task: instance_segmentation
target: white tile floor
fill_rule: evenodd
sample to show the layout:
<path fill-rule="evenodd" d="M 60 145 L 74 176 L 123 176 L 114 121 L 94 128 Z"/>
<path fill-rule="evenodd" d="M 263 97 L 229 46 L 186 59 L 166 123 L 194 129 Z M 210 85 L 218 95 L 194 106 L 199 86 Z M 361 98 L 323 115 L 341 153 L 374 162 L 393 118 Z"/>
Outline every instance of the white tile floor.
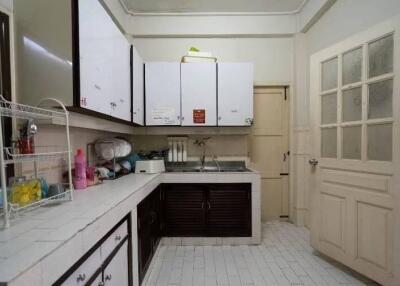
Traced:
<path fill-rule="evenodd" d="M 347 285 L 378 285 L 330 260 L 316 255 L 309 245 L 309 233 L 307 229 L 282 222 L 272 222 L 263 225 L 263 244 L 258 246 L 167 246 L 163 245 L 159 247 L 145 278 L 143 285 L 148 286 L 174 285 L 189 286 L 205 285 L 210 286 L 224 285 L 251 286 L 277 285 L 281 286 L 300 285 L 326 286 Z"/>

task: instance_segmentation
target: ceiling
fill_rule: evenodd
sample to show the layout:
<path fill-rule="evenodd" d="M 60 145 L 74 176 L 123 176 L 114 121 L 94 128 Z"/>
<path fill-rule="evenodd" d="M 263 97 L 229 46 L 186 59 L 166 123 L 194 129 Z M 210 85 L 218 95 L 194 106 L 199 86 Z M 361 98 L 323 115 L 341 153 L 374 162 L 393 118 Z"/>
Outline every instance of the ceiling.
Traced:
<path fill-rule="evenodd" d="M 129 11 L 133 13 L 287 13 L 295 11 L 302 7 L 304 0 L 122 0 Z"/>

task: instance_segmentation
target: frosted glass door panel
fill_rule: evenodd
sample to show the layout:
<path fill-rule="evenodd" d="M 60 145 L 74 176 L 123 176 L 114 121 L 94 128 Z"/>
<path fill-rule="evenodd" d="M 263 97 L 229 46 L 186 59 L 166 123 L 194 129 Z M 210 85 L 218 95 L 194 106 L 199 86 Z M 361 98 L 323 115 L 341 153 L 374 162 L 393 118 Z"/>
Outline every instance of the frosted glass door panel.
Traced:
<path fill-rule="evenodd" d="M 361 48 L 348 52 L 343 55 L 343 85 L 359 82 L 361 81 L 362 69 L 362 49 Z"/>
<path fill-rule="evenodd" d="M 361 158 L 361 126 L 353 126 L 349 127 L 344 127 L 343 130 L 342 154 L 343 159 L 356 159 L 360 160 Z"/>
<path fill-rule="evenodd" d="M 325 91 L 337 88 L 338 70 L 338 58 L 335 58 L 328 61 L 322 63 L 322 91 Z"/>
<path fill-rule="evenodd" d="M 337 95 L 338 94 L 334 93 L 333 94 L 329 94 L 321 96 L 321 123 L 324 124 L 329 124 L 336 123 L 337 121 Z"/>
<path fill-rule="evenodd" d="M 371 119 L 383 118 L 392 117 L 392 113 L 393 113 L 392 109 L 393 85 L 393 80 L 388 80 L 379 82 L 370 84 L 368 90 L 369 90 L 368 95 L 369 99 L 368 103 L 369 109 L 368 114 L 368 118 Z"/>
<path fill-rule="evenodd" d="M 145 71 L 146 115 L 146 126 L 172 125 L 181 125 L 181 113 L 180 74 L 180 63 L 153 62 L 145 63 Z"/>
<path fill-rule="evenodd" d="M 368 160 L 387 161 L 392 161 L 392 137 L 393 129 L 392 124 L 377 124 L 375 125 L 368 125 L 367 129 L 368 139 L 368 149 L 367 147 L 368 152 L 367 156 Z"/>
<path fill-rule="evenodd" d="M 325 158 L 336 158 L 337 156 L 337 128 L 324 128 L 322 129 L 321 130 L 321 156 Z"/>
<path fill-rule="evenodd" d="M 358 121 L 362 119 L 362 91 L 361 87 L 357 88 L 343 91 L 342 98 L 342 109 L 343 113 L 342 116 L 342 120 L 343 122 L 354 121 Z"/>
<path fill-rule="evenodd" d="M 393 64 L 394 42 L 393 35 L 389 35 L 389 36 L 379 39 L 369 44 L 368 50 L 369 56 L 369 78 L 370 78 L 393 72 Z"/>

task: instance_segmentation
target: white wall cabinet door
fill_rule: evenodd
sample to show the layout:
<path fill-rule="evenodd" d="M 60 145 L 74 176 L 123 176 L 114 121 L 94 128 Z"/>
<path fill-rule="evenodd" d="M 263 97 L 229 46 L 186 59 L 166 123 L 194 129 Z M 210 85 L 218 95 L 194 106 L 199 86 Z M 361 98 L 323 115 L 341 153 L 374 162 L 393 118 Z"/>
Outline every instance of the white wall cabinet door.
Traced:
<path fill-rule="evenodd" d="M 144 63 L 141 57 L 135 48 L 136 47 L 132 47 L 132 82 L 133 86 L 132 105 L 132 122 L 140 125 L 144 125 Z"/>
<path fill-rule="evenodd" d="M 182 103 L 182 126 L 217 126 L 217 88 L 216 63 L 186 63 L 181 65 L 181 81 Z"/>
<path fill-rule="evenodd" d="M 181 78 L 180 69 L 180 63 L 151 62 L 145 64 L 145 81 L 146 115 L 146 125 L 149 126 L 176 125 L 181 125 L 181 107 L 180 76 Z"/>
<path fill-rule="evenodd" d="M 218 63 L 218 126 L 250 126 L 253 118 L 253 64 L 249 63 Z"/>
<path fill-rule="evenodd" d="M 103 278 L 105 286 L 129 286 L 128 261 L 128 245 L 127 240 L 121 248 L 120 248 L 118 252 L 104 270 Z"/>
<path fill-rule="evenodd" d="M 111 108 L 111 116 L 120 119 L 127 121 L 131 121 L 131 93 L 130 64 L 130 45 L 125 38 L 112 40 L 114 41 L 114 53 L 120 53 L 121 55 L 113 61 L 110 67 L 111 69 L 111 73 L 114 74 L 123 71 L 123 73 L 119 76 L 112 76 L 112 91 L 110 104 Z M 120 40 L 119 44 L 115 43 Z"/>
<path fill-rule="evenodd" d="M 130 102 L 131 98 L 130 85 L 130 44 L 99 1 L 95 0 L 88 0 L 86 1 L 79 1 L 79 42 L 80 64 L 80 107 L 88 109 L 121 119 L 131 121 L 131 117 Z"/>

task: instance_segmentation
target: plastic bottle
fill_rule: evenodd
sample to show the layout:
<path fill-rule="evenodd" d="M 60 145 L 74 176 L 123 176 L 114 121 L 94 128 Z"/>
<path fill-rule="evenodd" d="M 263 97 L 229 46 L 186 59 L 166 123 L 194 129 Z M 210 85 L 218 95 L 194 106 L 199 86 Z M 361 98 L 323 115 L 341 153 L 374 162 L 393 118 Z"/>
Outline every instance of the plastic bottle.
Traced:
<path fill-rule="evenodd" d="M 84 189 L 87 187 L 86 172 L 86 160 L 82 149 L 78 149 L 76 154 L 74 158 L 75 171 L 74 174 L 74 185 L 75 189 Z"/>

